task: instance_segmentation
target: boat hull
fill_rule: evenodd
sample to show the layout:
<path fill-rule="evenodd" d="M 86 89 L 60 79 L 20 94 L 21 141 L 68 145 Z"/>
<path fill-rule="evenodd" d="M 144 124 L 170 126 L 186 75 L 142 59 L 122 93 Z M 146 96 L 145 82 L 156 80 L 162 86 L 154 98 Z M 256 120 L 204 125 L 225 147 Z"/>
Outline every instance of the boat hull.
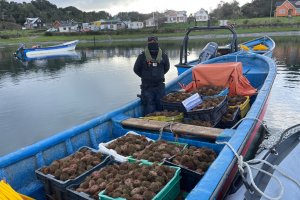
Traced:
<path fill-rule="evenodd" d="M 63 54 L 67 54 L 64 52 L 75 50 L 78 40 L 74 41 L 73 41 L 61 44 L 62 45 L 51 46 L 43 48 L 33 48 L 18 50 L 17 54 L 16 52 L 18 58 L 24 59 L 29 58 L 37 58 L 43 56 L 53 56 Z"/>
<path fill-rule="evenodd" d="M 99 143 L 109 141 L 125 134 L 132 129 L 122 125 L 122 121 L 131 118 L 138 118 L 142 116 L 143 111 L 141 101 L 137 99 L 117 109 L 70 129 L 59 133 L 53 136 L 0 158 L 0 179 L 6 179 L 9 184 L 19 192 L 39 199 L 45 199 L 45 194 L 42 183 L 38 181 L 35 175 L 35 170 L 43 166 L 48 165 L 53 161 L 62 158 L 71 154 L 83 146 L 87 146 L 97 149 Z M 243 53 L 238 56 L 230 55 L 219 57 L 206 61 L 206 63 L 242 62 L 245 75 L 254 87 L 258 88 L 259 92 L 254 98 L 252 105 L 244 120 L 240 123 L 236 129 L 224 129 L 220 135 L 212 142 L 200 138 L 197 140 L 185 137 L 179 137 L 178 142 L 187 143 L 191 145 L 203 145 L 209 147 L 213 147 L 218 151 L 218 155 L 216 159 L 211 165 L 206 173 L 203 177 L 189 194 L 186 199 L 193 200 L 215 199 L 225 194 L 236 172 L 234 167 L 236 159 L 231 150 L 227 146 L 215 144 L 218 141 L 228 141 L 239 154 L 244 154 L 252 146 L 251 139 L 257 135 L 259 124 L 255 119 L 262 118 L 276 73 L 276 66 L 273 60 L 265 56 Z M 186 84 L 192 81 L 192 69 L 189 69 L 166 85 L 166 93 L 180 89 L 178 82 Z M 134 130 L 138 133 L 146 136 L 152 139 L 157 140 L 160 131 Z M 172 133 L 163 130 L 162 139 L 173 141 L 176 139 Z M 227 182 L 225 181 L 230 177 Z"/>
<path fill-rule="evenodd" d="M 244 158 L 246 160 L 252 159 L 254 156 L 256 151 L 256 147 L 260 144 L 261 140 L 264 136 L 264 130 L 260 130 L 263 128 L 261 124 L 263 120 L 267 107 L 268 103 L 268 99 L 267 101 L 264 105 L 261 113 L 258 119 L 256 124 L 254 124 L 254 128 L 252 132 L 251 132 L 243 149 L 242 150 L 241 154 Z M 233 168 L 230 172 L 229 175 L 224 184 L 221 188 L 221 191 L 217 194 L 218 198 L 216 199 L 223 199 L 232 185 L 234 179 L 238 173 L 238 168 L 236 163 L 235 163 Z"/>

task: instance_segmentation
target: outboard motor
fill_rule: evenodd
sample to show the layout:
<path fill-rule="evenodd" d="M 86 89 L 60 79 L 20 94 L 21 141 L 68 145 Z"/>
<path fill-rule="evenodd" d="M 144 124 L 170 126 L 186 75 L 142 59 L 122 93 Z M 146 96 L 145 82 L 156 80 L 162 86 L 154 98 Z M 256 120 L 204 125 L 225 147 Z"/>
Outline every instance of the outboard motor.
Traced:
<path fill-rule="evenodd" d="M 216 57 L 218 48 L 218 44 L 214 42 L 209 42 L 202 50 L 199 56 L 199 63 L 203 62 L 212 58 Z"/>

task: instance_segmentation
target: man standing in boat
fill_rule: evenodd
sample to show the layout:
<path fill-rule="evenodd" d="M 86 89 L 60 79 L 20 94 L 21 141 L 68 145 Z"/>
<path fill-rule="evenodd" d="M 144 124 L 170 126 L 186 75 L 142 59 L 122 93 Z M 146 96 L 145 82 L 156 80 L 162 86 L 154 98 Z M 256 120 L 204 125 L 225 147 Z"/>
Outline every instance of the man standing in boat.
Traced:
<path fill-rule="evenodd" d="M 135 63 L 134 67 L 134 71 L 141 79 L 142 84 L 141 85 L 141 97 L 142 103 L 144 107 L 144 113 L 145 115 L 161 109 L 160 100 L 165 94 L 165 80 L 164 75 L 169 71 L 170 65 L 168 56 L 160 48 L 158 42 L 158 38 L 155 36 L 149 36 L 148 39 L 148 43 L 145 49 L 138 57 Z"/>

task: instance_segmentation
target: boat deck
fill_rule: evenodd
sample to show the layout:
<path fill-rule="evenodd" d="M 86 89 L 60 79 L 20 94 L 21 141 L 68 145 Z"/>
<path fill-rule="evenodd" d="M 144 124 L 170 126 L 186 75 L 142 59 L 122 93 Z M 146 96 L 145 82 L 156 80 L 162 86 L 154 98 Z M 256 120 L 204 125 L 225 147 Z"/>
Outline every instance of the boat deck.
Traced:
<path fill-rule="evenodd" d="M 171 132 L 176 135 L 185 136 L 189 136 L 208 139 L 211 140 L 216 140 L 216 139 L 223 131 L 223 129 L 206 127 L 179 123 L 174 122 L 174 123 L 159 121 L 144 119 L 134 118 L 130 118 L 125 120 L 124 119 L 121 124 L 126 127 L 131 128 L 154 131 L 160 131 L 163 127 L 163 130 L 170 132 Z"/>

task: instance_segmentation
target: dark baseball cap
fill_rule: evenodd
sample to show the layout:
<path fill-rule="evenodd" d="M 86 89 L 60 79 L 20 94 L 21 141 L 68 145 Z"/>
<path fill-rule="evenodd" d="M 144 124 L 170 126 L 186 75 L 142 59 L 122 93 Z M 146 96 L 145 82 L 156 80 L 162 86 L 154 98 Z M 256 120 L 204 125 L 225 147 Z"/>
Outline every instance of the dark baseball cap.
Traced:
<path fill-rule="evenodd" d="M 151 36 L 149 37 L 148 38 L 148 42 L 153 41 L 158 42 L 158 38 L 155 36 Z"/>

